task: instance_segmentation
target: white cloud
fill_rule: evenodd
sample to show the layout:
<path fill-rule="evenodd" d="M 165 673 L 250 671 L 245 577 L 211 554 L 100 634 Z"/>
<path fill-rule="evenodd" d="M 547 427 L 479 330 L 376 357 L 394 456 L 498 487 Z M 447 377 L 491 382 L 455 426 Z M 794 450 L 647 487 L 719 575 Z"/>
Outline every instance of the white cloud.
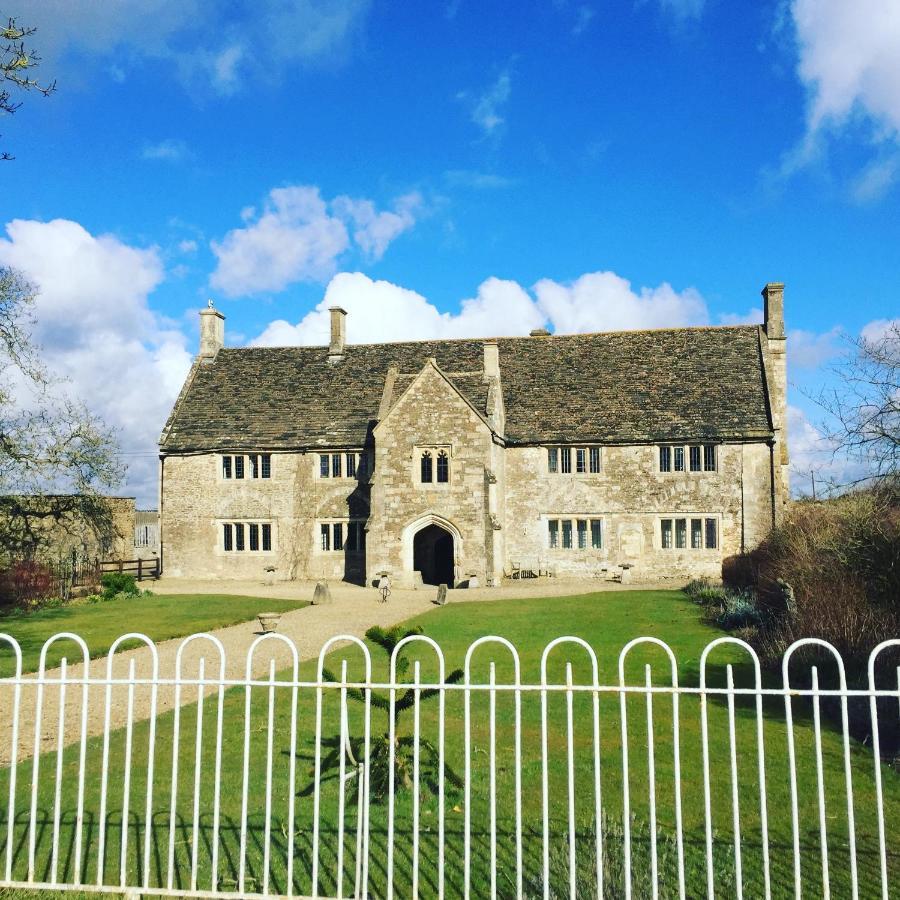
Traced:
<path fill-rule="evenodd" d="M 156 504 L 156 442 L 192 360 L 182 333 L 165 325 L 150 309 L 146 300 L 165 277 L 158 250 L 134 248 L 109 235 L 94 236 L 76 222 L 65 220 L 48 221 L 14 220 L 6 225 L 6 239 L 0 238 L 0 264 L 19 268 L 39 289 L 34 337 L 43 346 L 45 359 L 57 375 L 71 380 L 63 389 L 84 402 L 118 432 L 130 469 L 125 490 L 138 494 L 139 502 Z"/>
<path fill-rule="evenodd" d="M 339 305 L 348 310 L 348 340 L 353 343 L 418 339 L 520 335 L 547 324 L 560 333 L 704 324 L 708 318 L 705 301 L 693 288 L 679 293 L 667 284 L 634 292 L 626 280 L 610 272 L 591 273 L 565 285 L 546 279 L 538 282 L 530 292 L 514 281 L 490 278 L 481 283 L 475 296 L 462 301 L 457 313 L 443 313 L 419 293 L 385 281 L 375 281 L 358 272 L 337 274 L 329 284 L 322 301 L 295 326 L 282 319 L 270 324 L 253 343 L 259 345 L 326 344 L 329 335 L 328 306 Z"/>
<path fill-rule="evenodd" d="M 893 0 L 856 0 L 852 4 L 842 0 L 794 0 L 792 11 L 800 49 L 799 74 L 810 90 L 809 123 L 813 131 L 826 124 L 843 124 L 854 111 L 863 112 L 885 127 L 895 136 L 900 132 L 900 5 Z"/>
<path fill-rule="evenodd" d="M 703 12 L 705 7 L 705 0 L 659 0 L 661 8 L 666 12 L 674 16 L 676 20 L 683 21 L 691 19 L 699 19 Z"/>
<path fill-rule="evenodd" d="M 511 178 L 493 173 L 474 170 L 455 169 L 444 172 L 444 177 L 448 185 L 466 187 L 476 189 L 501 189 L 516 185 L 516 180 Z"/>
<path fill-rule="evenodd" d="M 238 66 L 243 62 L 245 54 L 244 49 L 240 44 L 231 44 L 216 52 L 206 56 L 205 66 L 212 78 L 212 82 L 220 93 L 228 95 L 236 92 L 240 86 Z"/>
<path fill-rule="evenodd" d="M 861 338 L 867 341 L 876 343 L 884 339 L 889 330 L 900 329 L 900 318 L 882 319 L 875 320 L 867 324 L 861 331 Z"/>
<path fill-rule="evenodd" d="M 166 139 L 155 144 L 149 144 L 144 146 L 141 153 L 141 158 L 145 160 L 154 161 L 181 162 L 190 156 L 190 152 L 185 142 L 178 139 Z"/>
<path fill-rule="evenodd" d="M 557 331 L 570 333 L 575 332 L 688 326 L 708 323 L 708 314 L 705 302 L 699 293 L 691 287 L 678 293 L 666 282 L 655 288 L 642 288 L 637 293 L 632 290 L 630 282 L 612 271 L 585 274 L 573 282 L 562 284 L 546 279 L 539 281 L 534 288 L 538 303 Z"/>
<path fill-rule="evenodd" d="M 403 232 L 413 227 L 416 220 L 415 214 L 422 205 L 421 195 L 416 191 L 399 198 L 396 202 L 394 210 L 377 211 L 372 200 L 355 200 L 346 196 L 340 196 L 333 201 L 332 207 L 336 214 L 342 218 L 353 222 L 354 226 L 353 238 L 368 259 L 374 261 L 380 259 L 391 242 Z"/>
<path fill-rule="evenodd" d="M 800 408 L 789 404 L 787 410 L 787 423 L 790 460 L 791 493 L 795 496 L 810 496 L 813 492 L 813 484 L 818 497 L 826 496 L 863 479 L 867 474 L 865 466 L 857 460 L 849 459 L 845 454 L 837 452 L 836 444 L 825 435 L 809 418 L 806 412 Z"/>
<path fill-rule="evenodd" d="M 753 307 L 743 314 L 733 313 L 724 313 L 719 315 L 719 323 L 723 325 L 737 325 L 762 324 L 764 319 L 764 313 L 762 309 L 758 307 Z"/>
<path fill-rule="evenodd" d="M 456 98 L 468 104 L 471 119 L 483 132 L 486 138 L 494 135 L 505 123 L 503 111 L 511 92 L 511 79 L 508 71 L 502 71 L 491 85 L 481 93 L 473 95 L 469 92 L 459 92 Z"/>
<path fill-rule="evenodd" d="M 526 292 L 514 282 L 491 278 L 481 284 L 476 297 L 463 301 L 459 314 L 442 313 L 421 294 L 386 281 L 376 281 L 361 273 L 339 273 L 329 283 L 322 301 L 295 326 L 282 320 L 271 323 L 253 343 L 257 345 L 327 344 L 329 332 L 329 306 L 339 305 L 347 310 L 348 341 L 354 343 L 478 336 L 492 334 L 523 333 L 544 323 L 544 318 Z"/>
<path fill-rule="evenodd" d="M 241 218 L 247 225 L 228 232 L 221 242 L 212 241 L 211 248 L 219 261 L 209 283 L 230 297 L 279 291 L 298 281 L 326 281 L 336 270 L 339 258 L 352 246 L 347 226 L 352 226 L 354 243 L 369 261 L 380 259 L 391 242 L 414 225 L 421 200 L 419 193 L 407 194 L 396 201 L 393 210 L 378 211 L 371 200 L 340 196 L 329 203 L 322 198 L 318 188 L 310 186 L 290 186 L 271 190 L 260 214 L 251 206 L 241 211 Z"/>
<path fill-rule="evenodd" d="M 575 12 L 576 20 L 572 30 L 573 36 L 578 36 L 584 32 L 596 15 L 596 11 L 591 7 L 587 5 L 580 5 Z"/>
<path fill-rule="evenodd" d="M 851 187 L 851 199 L 856 203 L 862 205 L 878 200 L 888 192 L 894 184 L 900 171 L 900 156 L 894 155 L 883 159 L 875 160 L 868 164 L 857 177 Z"/>
<path fill-rule="evenodd" d="M 822 484 L 829 479 L 840 480 L 839 475 L 840 463 L 833 458 L 832 447 L 817 428 L 810 422 L 805 412 L 796 406 L 788 405 L 787 417 L 788 440 L 792 485 L 792 493 L 796 495 L 809 495 L 812 491 L 812 475 Z"/>
<path fill-rule="evenodd" d="M 230 297 L 269 291 L 280 291 L 292 283 L 304 280 L 323 280 L 335 271 L 337 258 L 349 247 L 349 238 L 343 221 L 329 214 L 326 205 L 317 188 L 297 186 L 271 190 L 262 214 L 254 221 L 249 216 L 247 227 L 234 229 L 226 234 L 221 242 L 212 241 L 211 248 L 218 260 L 217 267 L 210 280 L 211 285 Z"/>
<path fill-rule="evenodd" d="M 789 330 L 787 343 L 788 359 L 789 364 L 792 368 L 809 369 L 816 369 L 832 359 L 840 353 L 840 349 L 836 344 L 841 332 L 839 328 L 835 327 L 825 333 L 817 333 L 799 329 Z"/>
<path fill-rule="evenodd" d="M 894 0 L 793 0 L 791 9 L 799 53 L 798 74 L 808 91 L 806 134 L 802 142 L 787 155 L 782 166 L 782 174 L 787 176 L 822 153 L 824 137 L 838 133 L 849 124 L 861 121 L 868 122 L 874 144 L 895 143 L 900 137 L 900 5 Z M 851 189 L 851 196 L 857 202 L 868 202 L 882 195 L 896 180 L 897 160 L 891 157 L 872 162 L 860 173 Z"/>
<path fill-rule="evenodd" d="M 145 59 L 159 60 L 180 76 L 187 89 L 196 94 L 207 86 L 219 94 L 229 95 L 244 87 L 245 80 L 270 80 L 287 67 L 323 63 L 332 64 L 339 59 L 367 16 L 371 0 L 241 0 L 225 5 L 213 0 L 122 0 L 76 4 L 68 0 L 27 0 L 17 9 L 21 20 L 38 28 L 42 55 L 49 70 L 70 62 L 73 73 L 82 73 L 87 59 L 103 61 L 115 80 L 125 80 L 127 69 Z"/>
<path fill-rule="evenodd" d="M 184 254 L 192 254 L 196 252 L 198 248 L 198 245 L 196 241 L 192 239 L 183 239 L 178 244 L 178 251 Z"/>

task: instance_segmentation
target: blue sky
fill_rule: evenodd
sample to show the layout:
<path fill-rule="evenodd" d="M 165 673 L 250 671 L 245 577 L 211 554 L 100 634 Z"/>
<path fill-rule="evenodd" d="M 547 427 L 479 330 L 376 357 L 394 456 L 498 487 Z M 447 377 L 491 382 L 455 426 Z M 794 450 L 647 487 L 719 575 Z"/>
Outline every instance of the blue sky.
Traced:
<path fill-rule="evenodd" d="M 19 113 L 0 122 L 0 146 L 17 157 L 2 167 L 0 262 L 24 269 L 40 289 L 37 334 L 77 392 L 119 429 L 132 469 L 125 489 L 153 502 L 154 442 L 196 347 L 196 311 L 210 296 L 226 314 L 229 343 L 314 343 L 325 341 L 324 306 L 337 301 L 349 309 L 350 340 L 525 333 L 537 324 L 573 331 L 759 320 L 761 285 L 783 279 L 791 344 L 792 441 L 798 473 L 827 464 L 814 429 L 818 414 L 803 393 L 815 389 L 841 345 L 840 330 L 856 335 L 898 315 L 900 223 L 900 5 L 892 0 L 803 0 L 736 4 L 718 0 L 484 3 L 250 2 L 21 0 L 0 10 L 40 29 L 31 41 L 43 57 L 40 73 L 59 82 L 51 98 L 27 97 Z"/>

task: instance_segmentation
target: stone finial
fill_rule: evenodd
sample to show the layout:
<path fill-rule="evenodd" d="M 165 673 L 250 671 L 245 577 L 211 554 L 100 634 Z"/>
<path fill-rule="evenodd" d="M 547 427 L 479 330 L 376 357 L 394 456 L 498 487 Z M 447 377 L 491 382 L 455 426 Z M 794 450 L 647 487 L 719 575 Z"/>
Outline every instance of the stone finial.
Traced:
<path fill-rule="evenodd" d="M 200 339 L 199 356 L 202 362 L 212 362 L 224 345 L 224 328 L 225 316 L 213 307 L 213 301 L 210 299 L 206 308 L 200 309 Z"/>
<path fill-rule="evenodd" d="M 784 283 L 778 282 L 771 282 L 766 284 L 761 293 L 764 300 L 764 325 L 767 336 L 771 339 L 785 339 L 783 296 L 784 292 Z"/>
<path fill-rule="evenodd" d="M 343 356 L 346 342 L 346 325 L 347 311 L 340 307 L 329 307 L 330 315 L 330 335 L 329 358 L 339 358 Z"/>
<path fill-rule="evenodd" d="M 312 601 L 312 605 L 321 605 L 330 603 L 332 599 L 328 583 L 324 581 L 319 581 L 316 584 Z"/>

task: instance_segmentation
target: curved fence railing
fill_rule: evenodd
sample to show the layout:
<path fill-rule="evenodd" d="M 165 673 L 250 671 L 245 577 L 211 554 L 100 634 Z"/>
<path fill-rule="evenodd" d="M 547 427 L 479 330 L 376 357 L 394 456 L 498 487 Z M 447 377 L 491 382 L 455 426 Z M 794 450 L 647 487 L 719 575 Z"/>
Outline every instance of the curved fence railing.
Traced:
<path fill-rule="evenodd" d="M 609 660 L 579 637 L 559 637 L 538 654 L 493 635 L 461 648 L 414 635 L 381 654 L 357 638 L 339 634 L 323 646 L 317 660 L 301 663 L 296 645 L 277 633 L 262 636 L 237 660 L 212 635 L 192 635 L 164 658 L 145 634 L 125 633 L 99 661 L 79 636 L 62 632 L 44 643 L 32 673 L 15 638 L 0 637 L 0 887 L 207 897 L 733 897 L 824 896 L 889 898 L 900 893 L 900 639 L 882 643 L 861 672 L 849 671 L 834 646 L 808 639 L 788 647 L 779 670 L 764 668 L 751 645 L 732 637 L 715 639 L 696 657 L 682 658 L 656 637 L 637 638 Z"/>

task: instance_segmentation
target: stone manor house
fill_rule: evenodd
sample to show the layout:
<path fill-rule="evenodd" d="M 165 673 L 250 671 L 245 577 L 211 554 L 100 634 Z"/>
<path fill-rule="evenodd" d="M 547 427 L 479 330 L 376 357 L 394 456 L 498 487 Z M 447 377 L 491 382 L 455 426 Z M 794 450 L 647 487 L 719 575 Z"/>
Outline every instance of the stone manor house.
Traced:
<path fill-rule="evenodd" d="M 764 287 L 764 325 L 686 328 L 553 336 L 541 328 L 527 337 L 445 340 L 347 345 L 345 310 L 332 308 L 329 346 L 274 348 L 224 348 L 224 315 L 211 307 L 202 310 L 200 351 L 160 438 L 160 509 L 162 565 L 167 576 L 257 578 L 273 567 L 277 578 L 330 578 L 370 584 L 384 571 L 397 583 L 495 584 L 518 570 L 600 578 L 626 568 L 636 580 L 720 574 L 724 560 L 756 546 L 781 516 L 788 496 L 785 339 L 782 283 Z"/>

